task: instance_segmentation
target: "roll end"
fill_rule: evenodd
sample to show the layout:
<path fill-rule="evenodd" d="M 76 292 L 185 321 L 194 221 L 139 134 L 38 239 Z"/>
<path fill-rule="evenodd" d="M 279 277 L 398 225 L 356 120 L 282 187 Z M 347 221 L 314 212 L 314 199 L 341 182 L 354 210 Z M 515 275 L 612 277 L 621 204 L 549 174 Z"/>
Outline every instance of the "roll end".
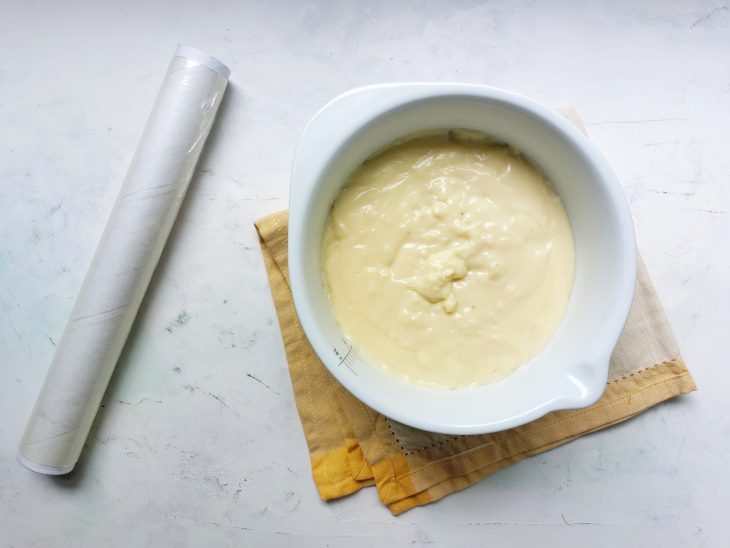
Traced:
<path fill-rule="evenodd" d="M 175 52 L 175 56 L 191 59 L 211 69 L 227 80 L 230 75 L 230 71 L 229 67 L 217 59 L 195 48 L 185 45 L 179 44 Z"/>
<path fill-rule="evenodd" d="M 16 456 L 18 463 L 27 469 L 40 474 L 51 475 L 63 475 L 72 471 L 75 465 L 60 467 L 50 466 L 36 463 L 28 459 L 19 452 Z"/>

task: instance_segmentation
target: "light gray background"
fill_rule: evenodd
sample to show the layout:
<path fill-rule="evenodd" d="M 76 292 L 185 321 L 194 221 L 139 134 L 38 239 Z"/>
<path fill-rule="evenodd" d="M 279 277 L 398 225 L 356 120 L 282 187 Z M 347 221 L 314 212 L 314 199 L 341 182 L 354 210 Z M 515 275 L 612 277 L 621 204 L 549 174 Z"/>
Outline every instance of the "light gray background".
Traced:
<path fill-rule="evenodd" d="M 7 546 L 311 545 L 352 546 L 427 544 L 594 546 L 726 546 L 730 532 L 728 354 L 730 175 L 730 8 L 717 2 L 269 2 L 0 2 L 0 478 L 0 544 Z M 289 166 L 297 138 L 308 118 L 331 98 L 356 85 L 403 80 L 458 81 L 492 84 L 530 95 L 552 106 L 575 105 L 623 183 L 635 219 L 638 242 L 700 391 L 655 409 L 634 420 L 516 465 L 461 493 L 394 519 L 370 489 L 329 505 L 320 501 L 311 479 L 306 448 L 293 401 L 281 342 L 252 220 L 287 206 Z M 94 427 L 78 471 L 65 479 L 31 474 L 15 462 L 15 449 L 176 43 L 188 43 L 223 59 L 232 69 L 231 84 L 217 124 Z"/>

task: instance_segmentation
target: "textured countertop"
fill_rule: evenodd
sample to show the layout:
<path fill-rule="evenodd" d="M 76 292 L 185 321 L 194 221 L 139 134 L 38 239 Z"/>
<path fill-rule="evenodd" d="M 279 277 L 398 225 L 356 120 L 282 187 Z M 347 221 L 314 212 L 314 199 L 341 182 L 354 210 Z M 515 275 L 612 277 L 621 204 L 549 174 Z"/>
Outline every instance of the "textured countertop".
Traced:
<path fill-rule="evenodd" d="M 332 546 L 488 544 L 498 546 L 727 546 L 729 507 L 730 400 L 728 396 L 730 227 L 730 8 L 717 2 L 632 3 L 628 2 L 275 2 L 107 2 L 66 3 L 0 2 L 0 324 L 0 543 L 4 546 L 196 546 L 265 545 Z M 635 219 L 638 242 L 699 392 L 660 406 L 632 420 L 518 464 L 461 493 L 394 518 L 369 489 L 332 504 L 320 502 L 311 478 L 306 448 L 293 400 L 280 336 L 252 221 L 287 206 L 289 168 L 297 137 L 309 117 L 332 97 L 357 85 L 405 80 L 461 81 L 490 84 L 515 90 L 554 106 L 574 105 L 621 180 Z M 15 463 L 16 447 L 176 43 L 190 44 L 224 60 L 233 72 L 219 118 L 75 473 L 58 479 L 36 475 Z"/>

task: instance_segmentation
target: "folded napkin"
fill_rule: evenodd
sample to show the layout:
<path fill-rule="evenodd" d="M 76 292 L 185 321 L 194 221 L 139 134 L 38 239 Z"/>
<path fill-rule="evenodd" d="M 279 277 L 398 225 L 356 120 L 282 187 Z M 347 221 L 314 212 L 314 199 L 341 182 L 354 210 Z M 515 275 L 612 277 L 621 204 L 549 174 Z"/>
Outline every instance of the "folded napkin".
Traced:
<path fill-rule="evenodd" d="M 680 355 L 667 321 L 643 262 L 639 258 L 636 292 L 627 323 L 611 358 L 608 383 L 601 400 L 586 409 L 554 412 L 526 425 L 491 434 L 460 436 L 441 435 L 415 429 L 396 422 L 369 408 L 353 396 L 332 377 L 311 348 L 298 321 L 289 287 L 287 244 L 288 213 L 280 212 L 255 222 L 285 347 L 296 402 L 310 454 L 313 476 L 322 499 L 330 501 L 375 484 L 381 501 L 396 515 L 417 506 L 423 505 L 465 488 L 514 463 L 572 440 L 580 436 L 621 422 L 669 398 L 696 390 L 696 386 Z M 562 113 L 583 130 L 582 125 L 574 110 L 565 108 Z"/>

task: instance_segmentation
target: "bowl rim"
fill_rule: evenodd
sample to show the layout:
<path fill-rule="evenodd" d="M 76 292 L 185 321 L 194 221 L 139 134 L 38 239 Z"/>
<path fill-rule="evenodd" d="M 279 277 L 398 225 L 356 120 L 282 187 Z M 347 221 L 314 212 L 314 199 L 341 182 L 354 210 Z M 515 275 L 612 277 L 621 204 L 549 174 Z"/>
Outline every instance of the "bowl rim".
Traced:
<path fill-rule="evenodd" d="M 312 117 L 303 130 L 295 151 L 291 174 L 288 246 L 290 286 L 296 312 L 303 330 L 313 349 L 327 369 L 353 396 L 387 417 L 407 425 L 424 430 L 447 434 L 476 434 L 500 431 L 533 421 L 552 411 L 587 407 L 599 399 L 605 390 L 610 356 L 624 327 L 633 299 L 636 277 L 636 253 L 633 223 L 626 199 L 619 183 L 608 163 L 588 137 L 556 111 L 532 99 L 508 90 L 476 84 L 414 82 L 371 85 L 353 89 L 338 96 L 324 106 Z M 304 151 L 308 142 L 315 141 L 329 151 L 331 158 L 350 139 L 371 122 L 395 110 L 420 101 L 454 96 L 507 103 L 531 115 L 560 132 L 589 162 L 599 175 L 600 182 L 609 195 L 611 205 L 618 218 L 619 238 L 625 255 L 625 275 L 617 281 L 620 298 L 616 302 L 600 336 L 590 354 L 598 373 L 581 385 L 578 394 L 562 394 L 534 405 L 519 414 L 498 420 L 464 423 L 428 421 L 403 411 L 397 402 L 384 400 L 360 385 L 353 376 L 345 374 L 342 368 L 338 368 L 330 347 L 318 326 L 308 291 L 304 286 L 305 270 L 304 247 L 300 239 L 316 181 L 310 178 L 309 183 L 301 185 L 300 172 L 312 169 L 312 161 Z M 358 115 L 340 122 L 342 127 L 335 133 L 325 131 L 321 119 L 352 108 L 358 106 Z M 330 162 L 320 162 L 320 169 L 326 170 Z M 427 390 L 441 391 L 446 389 L 422 387 Z"/>

